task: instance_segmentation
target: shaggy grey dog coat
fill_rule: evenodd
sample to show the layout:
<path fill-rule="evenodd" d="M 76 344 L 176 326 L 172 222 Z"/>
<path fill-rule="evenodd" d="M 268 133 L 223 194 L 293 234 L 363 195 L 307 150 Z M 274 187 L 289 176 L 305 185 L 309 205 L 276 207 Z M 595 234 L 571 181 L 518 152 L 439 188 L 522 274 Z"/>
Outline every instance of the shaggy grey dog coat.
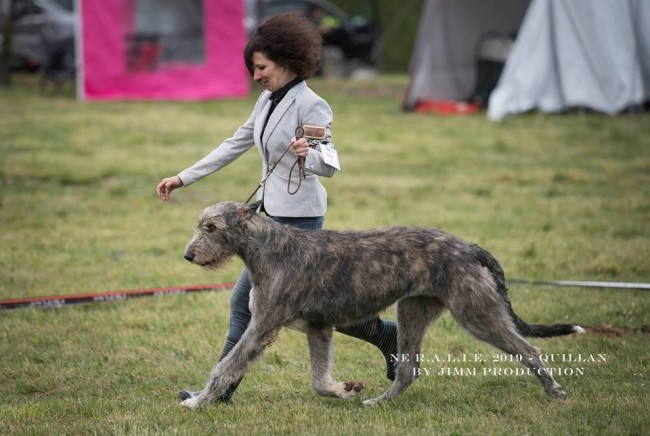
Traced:
<path fill-rule="evenodd" d="M 537 376 L 549 397 L 565 399 L 565 393 L 540 360 L 539 350 L 524 340 L 523 336 L 547 337 L 582 332 L 580 326 L 565 324 L 528 324 L 515 314 L 508 298 L 503 270 L 497 261 L 485 250 L 448 233 L 434 229 L 394 227 L 365 231 L 304 230 L 279 224 L 255 212 L 259 205 L 224 202 L 206 208 L 201 214 L 195 235 L 186 247 L 185 259 L 206 268 L 217 268 L 233 256 L 239 256 L 248 268 L 253 285 L 250 306 L 252 317 L 249 327 L 232 351 L 213 368 L 207 386 L 181 403 L 190 408 L 203 407 L 219 398 L 229 385 L 242 377 L 250 365 L 277 336 L 279 330 L 286 326 L 297 328 L 307 333 L 312 369 L 312 385 L 319 395 L 351 398 L 363 390 L 363 385 L 355 382 L 342 383 L 333 380 L 330 374 L 333 325 L 344 325 L 372 316 L 397 302 L 398 349 L 396 378 L 388 390 L 377 398 L 364 401 L 368 405 L 399 396 L 415 380 L 419 365 L 416 358 L 403 358 L 418 355 L 426 328 L 446 309 L 474 336 L 514 356 Z"/>

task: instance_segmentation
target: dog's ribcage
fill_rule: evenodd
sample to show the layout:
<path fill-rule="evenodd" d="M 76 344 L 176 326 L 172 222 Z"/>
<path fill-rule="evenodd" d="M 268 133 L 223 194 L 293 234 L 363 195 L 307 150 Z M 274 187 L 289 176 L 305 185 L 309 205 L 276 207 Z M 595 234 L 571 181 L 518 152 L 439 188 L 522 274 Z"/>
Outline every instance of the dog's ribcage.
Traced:
<path fill-rule="evenodd" d="M 410 296 L 423 295 L 440 298 L 444 302 L 449 292 L 459 278 L 471 276 L 476 280 L 484 279 L 485 275 L 475 258 L 468 244 L 453 235 L 433 229 L 393 227 L 359 232 L 342 232 L 326 231 L 312 232 L 289 228 L 276 227 L 265 243 L 274 245 L 271 258 L 265 260 L 266 270 L 256 270 L 260 262 L 253 262 L 249 265 L 255 284 L 260 288 L 260 292 L 277 292 L 282 294 L 275 297 L 292 301 L 291 307 L 300 306 L 299 316 L 316 324 L 330 325 L 378 313 L 399 299 Z M 291 288 L 275 289 L 273 281 L 282 277 L 287 282 L 286 274 L 290 275 Z M 287 269 L 286 257 L 292 258 L 290 271 L 279 272 L 278 268 Z"/>

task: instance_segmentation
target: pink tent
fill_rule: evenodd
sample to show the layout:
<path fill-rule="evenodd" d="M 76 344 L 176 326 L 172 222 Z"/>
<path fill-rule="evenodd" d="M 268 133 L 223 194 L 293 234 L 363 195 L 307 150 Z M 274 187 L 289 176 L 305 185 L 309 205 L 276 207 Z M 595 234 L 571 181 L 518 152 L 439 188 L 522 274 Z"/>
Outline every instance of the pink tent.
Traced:
<path fill-rule="evenodd" d="M 243 22 L 243 1 L 223 0 L 194 0 L 172 1 L 146 0 L 77 0 L 80 21 L 78 29 L 79 97 L 85 100 L 198 100 L 214 98 L 246 96 L 249 90 L 249 79 L 242 55 L 246 40 Z"/>

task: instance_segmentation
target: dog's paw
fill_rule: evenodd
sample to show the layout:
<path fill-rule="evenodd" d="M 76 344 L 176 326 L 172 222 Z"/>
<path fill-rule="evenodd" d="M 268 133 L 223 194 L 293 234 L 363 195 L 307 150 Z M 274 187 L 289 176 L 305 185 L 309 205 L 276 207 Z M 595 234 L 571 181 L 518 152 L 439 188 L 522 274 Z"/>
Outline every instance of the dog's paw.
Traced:
<path fill-rule="evenodd" d="M 348 392 L 354 391 L 357 393 L 361 393 L 365 388 L 365 386 L 360 382 L 350 381 L 344 384 L 344 390 Z"/>
<path fill-rule="evenodd" d="M 564 392 L 559 384 L 557 384 L 548 390 L 546 392 L 549 397 L 556 400 L 565 400 L 567 396 L 565 392 Z"/>
<path fill-rule="evenodd" d="M 330 391 L 340 398 L 345 399 L 353 398 L 362 392 L 365 388 L 361 382 L 350 381 L 346 383 L 336 383 Z"/>
<path fill-rule="evenodd" d="M 177 397 L 181 402 L 191 398 L 196 397 L 196 393 L 194 393 L 185 389 L 183 389 L 178 392 Z"/>
<path fill-rule="evenodd" d="M 186 399 L 181 402 L 181 405 L 191 410 L 197 410 L 201 408 L 202 406 L 196 398 L 191 397 L 191 398 Z"/>

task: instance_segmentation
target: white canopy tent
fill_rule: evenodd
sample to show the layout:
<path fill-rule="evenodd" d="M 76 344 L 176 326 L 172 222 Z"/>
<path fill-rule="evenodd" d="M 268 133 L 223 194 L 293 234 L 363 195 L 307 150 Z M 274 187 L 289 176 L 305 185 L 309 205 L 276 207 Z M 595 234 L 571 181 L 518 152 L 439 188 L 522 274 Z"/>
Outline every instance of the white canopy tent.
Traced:
<path fill-rule="evenodd" d="M 429 102 L 477 102 L 484 72 L 480 70 L 483 60 L 493 61 L 499 68 L 491 72 L 494 76 L 489 92 L 488 117 L 493 120 L 533 109 L 557 113 L 572 107 L 584 107 L 612 115 L 650 100 L 650 0 L 427 0 L 424 5 L 417 38 L 411 61 L 410 81 L 404 101 L 405 110 L 416 110 Z M 490 38 L 499 45 L 498 55 L 492 59 L 483 50 Z M 508 46 L 508 38 L 515 36 L 514 45 Z"/>
<path fill-rule="evenodd" d="M 650 0 L 534 0 L 527 12 L 516 41 L 497 85 L 489 98 L 488 117 L 492 120 L 500 120 L 507 116 L 537 108 L 545 112 L 558 112 L 574 107 L 582 107 L 612 115 L 631 107 L 641 105 L 650 98 Z"/>
<path fill-rule="evenodd" d="M 529 0 L 427 0 L 424 4 L 410 66 L 410 80 L 403 107 L 407 110 L 419 110 L 423 104 L 435 102 L 469 101 L 473 98 L 478 78 L 478 50 L 482 40 L 491 36 L 511 36 L 517 32 L 529 4 Z"/>

